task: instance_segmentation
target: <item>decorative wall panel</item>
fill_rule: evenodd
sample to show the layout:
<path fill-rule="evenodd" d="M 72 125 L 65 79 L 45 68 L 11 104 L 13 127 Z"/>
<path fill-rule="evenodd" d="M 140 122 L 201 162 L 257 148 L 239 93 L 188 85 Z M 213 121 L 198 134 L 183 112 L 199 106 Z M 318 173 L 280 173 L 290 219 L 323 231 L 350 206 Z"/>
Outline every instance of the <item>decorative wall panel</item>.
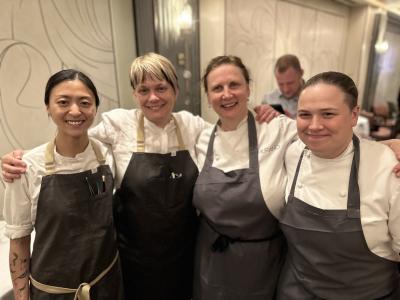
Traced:
<path fill-rule="evenodd" d="M 117 107 L 121 85 L 117 84 L 116 55 L 113 32 L 111 0 L 81 0 L 77 1 L 63 0 L 1 0 L 0 5 L 0 156 L 16 148 L 29 149 L 53 138 L 55 131 L 55 127 L 47 115 L 43 99 L 45 85 L 50 75 L 62 69 L 71 68 L 79 69 L 88 75 L 94 82 L 98 90 L 101 100 L 99 113 Z M 126 56 L 132 57 L 134 44 L 124 45 L 125 49 L 130 49 L 132 54 L 120 54 L 120 60 Z M 126 29 L 125 34 L 132 35 L 125 39 L 129 42 L 133 40 L 133 27 Z M 121 1 L 118 5 L 112 4 L 115 10 L 127 6 L 127 1 Z M 0 220 L 4 187 L 0 184 Z M 122 74 L 128 74 L 129 66 L 124 63 L 125 72 Z M 129 23 L 133 24 L 133 20 L 129 20 L 124 23 Z M 132 10 L 129 17 L 132 19 Z M 128 82 L 127 75 L 124 79 Z"/>
<path fill-rule="evenodd" d="M 75 1 L 37 0 L 23 1 L 3 0 L 0 4 L 0 18 L 1 22 L 0 37 L 0 105 L 0 155 L 14 148 L 22 148 L 27 149 L 46 141 L 54 135 L 54 128 L 47 116 L 43 102 L 44 86 L 49 76 L 63 68 L 76 68 L 89 75 L 97 86 L 102 101 L 101 110 L 107 110 L 117 106 L 117 94 L 114 64 L 113 40 L 111 32 L 111 22 L 109 0 L 87 0 Z"/>
<path fill-rule="evenodd" d="M 347 36 L 348 16 L 344 14 L 335 14 L 332 10 L 332 5 L 324 11 L 324 1 L 320 1 L 321 5 L 317 7 L 307 7 L 287 1 L 277 0 L 256 0 L 252 1 L 244 0 L 226 0 L 226 53 L 237 55 L 241 57 L 250 70 L 254 81 L 252 85 L 252 106 L 260 103 L 264 94 L 274 89 L 276 85 L 273 73 L 274 64 L 277 58 L 284 54 L 290 53 L 298 56 L 305 71 L 305 79 L 319 72 L 329 70 L 343 70 L 343 61 L 345 54 L 345 41 Z M 342 12 L 342 6 L 338 4 Z"/>
<path fill-rule="evenodd" d="M 276 22 L 275 15 L 277 1 L 273 0 L 269 1 L 259 0 L 245 1 L 247 0 L 228 0 L 226 8 L 226 53 L 236 55 L 242 58 L 244 63 L 250 70 L 250 75 L 253 79 L 252 84 L 251 105 L 260 102 L 266 86 L 272 86 L 273 82 L 274 51 L 275 31 Z"/>

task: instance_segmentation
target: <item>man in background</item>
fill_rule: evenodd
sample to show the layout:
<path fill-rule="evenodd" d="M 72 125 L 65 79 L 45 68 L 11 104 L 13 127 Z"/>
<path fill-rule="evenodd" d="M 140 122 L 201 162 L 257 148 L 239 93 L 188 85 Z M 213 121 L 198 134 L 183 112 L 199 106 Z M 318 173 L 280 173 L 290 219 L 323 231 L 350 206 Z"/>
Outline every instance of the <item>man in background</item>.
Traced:
<path fill-rule="evenodd" d="M 264 96 L 262 102 L 264 104 L 271 104 L 275 109 L 274 105 L 281 105 L 285 113 L 288 117 L 296 119 L 298 98 L 304 84 L 304 81 L 302 77 L 304 72 L 300 65 L 299 59 L 295 55 L 287 54 L 278 58 L 276 62 L 274 70 L 275 76 L 277 82 L 278 88 Z"/>

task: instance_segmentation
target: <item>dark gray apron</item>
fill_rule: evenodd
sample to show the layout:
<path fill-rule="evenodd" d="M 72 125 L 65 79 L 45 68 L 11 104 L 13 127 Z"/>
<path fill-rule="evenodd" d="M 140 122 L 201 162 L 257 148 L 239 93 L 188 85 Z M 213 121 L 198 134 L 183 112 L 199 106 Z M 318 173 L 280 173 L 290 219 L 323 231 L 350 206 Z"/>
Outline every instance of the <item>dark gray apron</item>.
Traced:
<path fill-rule="evenodd" d="M 192 205 L 193 186 L 198 175 L 198 170 L 188 151 L 184 149 L 183 143 L 178 124 L 175 122 L 180 151 L 165 154 L 151 153 L 144 153 L 144 121 L 142 115 L 138 128 L 137 136 L 138 152 L 132 154 L 132 157 L 116 196 L 117 202 L 115 212 L 124 282 L 126 299 L 133 300 L 186 300 L 191 299 L 192 289 L 194 246 L 198 222 L 196 212 Z"/>
<path fill-rule="evenodd" d="M 194 299 L 212 300 L 216 299 L 237 300 L 245 300 L 272 299 L 285 255 L 285 242 L 277 220 L 270 212 L 265 203 L 260 186 L 257 135 L 254 118 L 249 111 L 248 118 L 249 158 L 249 168 L 236 170 L 225 173 L 217 168 L 212 167 L 214 138 L 217 127 L 216 125 L 210 137 L 205 163 L 195 186 L 193 202 L 196 208 L 200 211 L 201 219 L 196 247 L 194 289 Z"/>
<path fill-rule="evenodd" d="M 289 248 L 287 260 L 283 269 L 278 289 L 278 299 L 286 300 L 331 299 L 336 300 L 399 299 L 397 263 L 380 257 L 370 251 L 364 237 L 360 217 L 360 195 L 358 183 L 358 174 L 360 155 L 359 139 L 353 135 L 354 153 L 350 176 L 348 195 L 347 210 L 323 210 L 310 205 L 295 197 L 294 193 L 304 151 L 301 156 L 298 164 L 288 200 L 281 221 L 281 227 L 287 239 Z"/>
<path fill-rule="evenodd" d="M 77 289 L 81 283 L 88 283 L 92 281 L 110 265 L 117 255 L 117 246 L 112 211 L 113 177 L 109 166 L 104 164 L 104 159 L 93 143 L 92 145 L 98 160 L 101 165 L 96 169 L 73 174 L 54 174 L 43 177 L 39 196 L 35 226 L 36 233 L 34 242 L 30 268 L 31 276 L 37 281 L 43 284 L 72 289 Z M 117 299 L 123 299 L 123 292 L 120 266 L 118 260 L 106 275 L 90 289 L 91 300 L 102 299 L 112 300 Z M 44 292 L 31 285 L 31 299 L 74 299 L 74 293 L 54 295 Z M 49 142 L 48 153 L 52 158 L 45 162 L 48 175 L 54 171 L 54 144 Z"/>

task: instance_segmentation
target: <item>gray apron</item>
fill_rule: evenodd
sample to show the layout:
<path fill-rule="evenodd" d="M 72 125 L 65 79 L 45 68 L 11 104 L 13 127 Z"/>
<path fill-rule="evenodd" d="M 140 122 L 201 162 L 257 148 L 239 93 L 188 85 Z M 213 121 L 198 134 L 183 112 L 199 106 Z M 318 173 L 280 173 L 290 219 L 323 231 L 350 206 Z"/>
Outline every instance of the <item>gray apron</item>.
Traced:
<path fill-rule="evenodd" d="M 212 167 L 214 138 L 217 126 L 215 126 L 210 138 L 205 164 L 196 183 L 194 191 L 194 204 L 201 214 L 201 218 L 195 256 L 194 295 L 193 299 L 198 300 L 245 300 L 272 299 L 274 294 L 277 282 L 285 254 L 285 240 L 281 233 L 277 219 L 271 214 L 264 201 L 260 185 L 257 135 L 254 118 L 249 111 L 248 118 L 249 158 L 249 168 L 236 170 L 225 173 L 217 168 Z"/>
<path fill-rule="evenodd" d="M 153 153 L 145 153 L 144 121 L 142 113 L 137 131 L 137 146 L 138 152 L 133 153 L 120 187 L 116 194 L 115 213 L 126 300 L 189 300 L 192 296 L 194 246 L 198 222 L 196 212 L 192 204 L 193 187 L 198 174 L 198 170 L 190 155 L 189 151 L 184 149 L 184 145 L 180 131 L 175 119 L 176 133 L 179 144 L 179 151 L 165 154 Z"/>
<path fill-rule="evenodd" d="M 75 291 L 80 289 L 83 283 L 88 283 L 96 281 L 91 288 L 86 284 L 86 288 L 90 288 L 91 299 L 105 299 L 110 300 L 123 299 L 123 292 L 120 266 L 117 260 L 117 246 L 112 211 L 113 177 L 109 166 L 104 164 L 105 160 L 95 144 L 91 144 L 101 166 L 96 169 L 73 174 L 51 174 L 55 171 L 54 154 L 54 144 L 49 142 L 46 154 L 46 168 L 48 175 L 43 177 L 38 201 L 37 214 L 35 225 L 35 237 L 31 259 L 30 272 L 33 279 L 38 285 L 51 286 L 54 293 L 46 292 L 31 285 L 31 299 L 54 299 L 61 300 L 74 299 Z M 103 272 L 109 269 L 100 279 L 94 280 Z M 62 290 L 72 290 L 69 292 L 62 293 Z"/>
<path fill-rule="evenodd" d="M 359 139 L 353 135 L 354 152 L 349 183 L 347 209 L 341 210 L 323 210 L 310 205 L 293 196 L 304 152 L 301 156 L 298 164 L 288 200 L 281 221 L 281 227 L 288 241 L 288 257 L 281 275 L 278 290 L 278 299 L 287 300 L 329 299 L 338 300 L 400 299 L 398 284 L 397 263 L 380 257 L 370 251 L 364 237 L 360 217 L 360 195 L 358 183 L 358 174 L 360 155 Z"/>

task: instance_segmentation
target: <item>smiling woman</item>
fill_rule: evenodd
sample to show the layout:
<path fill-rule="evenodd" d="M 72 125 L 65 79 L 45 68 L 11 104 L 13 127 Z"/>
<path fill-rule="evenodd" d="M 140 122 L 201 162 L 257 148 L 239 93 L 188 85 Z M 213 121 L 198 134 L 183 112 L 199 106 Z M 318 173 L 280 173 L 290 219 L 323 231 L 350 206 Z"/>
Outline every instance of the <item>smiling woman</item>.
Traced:
<path fill-rule="evenodd" d="M 13 284 L 15 299 L 47 299 L 50 293 L 53 299 L 65 299 L 65 294 L 74 294 L 84 297 L 102 295 L 93 299 L 123 299 L 121 271 L 119 264 L 115 230 L 112 217 L 113 165 L 113 157 L 109 148 L 88 136 L 88 128 L 92 125 L 99 103 L 97 91 L 91 80 L 81 72 L 74 70 L 63 70 L 50 77 L 47 84 L 44 101 L 49 115 L 57 126 L 57 132 L 55 140 L 37 147 L 25 154 L 23 159 L 27 167 L 27 171 L 20 179 L 6 185 L 5 195 L 4 216 L 7 223 L 5 233 L 10 239 L 10 272 Z M 30 236 L 35 229 L 35 235 L 32 252 L 30 254 Z"/>
<path fill-rule="evenodd" d="M 301 141 L 297 141 L 290 146 L 285 157 L 285 163 L 288 172 L 287 201 L 280 223 L 288 243 L 288 257 L 282 272 L 277 293 L 278 299 L 339 299 L 348 300 L 381 299 L 393 300 L 400 299 L 399 276 L 397 265 L 400 260 L 400 180 L 391 172 L 397 161 L 390 149 L 379 143 L 359 138 L 352 132 L 357 121 L 358 111 L 357 100 L 358 92 L 353 80 L 345 74 L 337 72 L 325 72 L 316 75 L 307 81 L 299 99 L 297 126 Z"/>
<path fill-rule="evenodd" d="M 87 86 L 81 80 L 71 80 L 63 81 L 52 87 L 52 83 L 48 84 L 48 89 L 50 92 L 46 94 L 45 101 L 48 113 L 57 127 L 58 132 L 56 138 L 56 144 L 58 152 L 63 155 L 70 156 L 74 156 L 76 151 L 83 151 L 87 145 L 88 141 L 87 131 L 92 124 L 95 117 L 99 100 Z M 73 149 L 68 151 L 66 147 Z"/>
<path fill-rule="evenodd" d="M 250 93 L 249 84 L 249 73 L 239 57 L 231 56 L 220 56 L 211 60 L 206 70 L 203 81 L 208 100 L 220 118 L 214 128 L 203 130 L 197 145 L 198 159 L 201 172 L 195 186 L 193 202 L 200 213 L 200 227 L 196 246 L 194 292 L 193 300 L 250 300 L 273 299 L 278 278 L 285 255 L 285 241 L 279 228 L 277 219 L 284 204 L 285 174 L 283 159 L 285 151 L 296 135 L 295 123 L 283 115 L 268 123 L 256 124 L 252 112 L 248 111 L 247 102 Z"/>

